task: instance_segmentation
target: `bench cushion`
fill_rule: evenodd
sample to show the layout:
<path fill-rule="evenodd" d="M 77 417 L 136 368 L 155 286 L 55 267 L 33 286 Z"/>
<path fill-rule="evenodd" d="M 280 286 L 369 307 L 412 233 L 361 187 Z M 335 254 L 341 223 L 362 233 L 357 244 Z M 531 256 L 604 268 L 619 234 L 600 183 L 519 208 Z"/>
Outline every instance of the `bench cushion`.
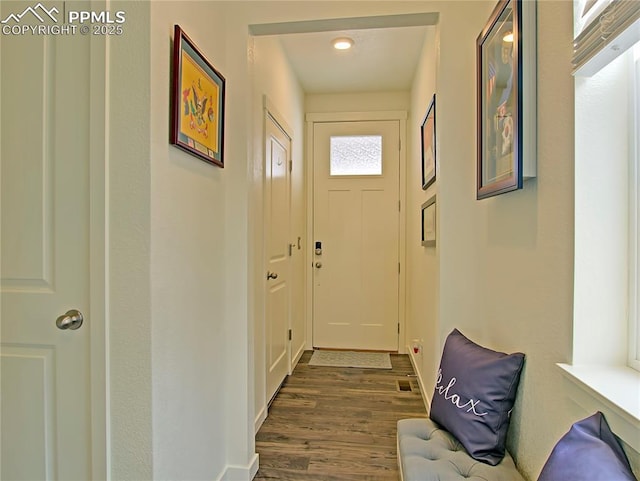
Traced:
<path fill-rule="evenodd" d="M 517 470 L 514 462 L 508 452 L 500 463 L 494 466 L 478 461 L 469 456 L 462 445 L 448 432 L 429 419 L 402 419 L 397 424 L 398 460 L 402 481 L 456 481 L 460 480 L 475 481 L 525 481 Z"/>

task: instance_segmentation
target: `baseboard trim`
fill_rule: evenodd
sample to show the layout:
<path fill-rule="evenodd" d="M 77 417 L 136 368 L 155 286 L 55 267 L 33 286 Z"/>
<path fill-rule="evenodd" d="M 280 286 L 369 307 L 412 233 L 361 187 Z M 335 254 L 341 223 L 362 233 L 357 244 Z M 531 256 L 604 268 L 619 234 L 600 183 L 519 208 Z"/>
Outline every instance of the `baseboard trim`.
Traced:
<path fill-rule="evenodd" d="M 266 419 L 267 417 L 267 407 L 263 406 L 257 416 L 254 423 L 254 434 L 257 434 L 262 425 Z"/>
<path fill-rule="evenodd" d="M 303 344 L 295 354 L 292 359 L 290 370 L 289 374 L 291 375 L 305 351 L 305 345 Z"/>
<path fill-rule="evenodd" d="M 251 461 L 247 466 L 240 466 L 228 465 L 222 475 L 217 481 L 251 481 L 257 473 L 259 466 L 259 455 L 255 452 Z"/>
<path fill-rule="evenodd" d="M 430 400 L 427 395 L 427 391 L 425 390 L 425 386 L 423 381 L 421 372 L 418 366 L 414 351 L 407 345 L 407 350 L 412 365 L 419 385 L 420 391 L 421 396 L 427 412 L 428 414 L 430 411 Z"/>

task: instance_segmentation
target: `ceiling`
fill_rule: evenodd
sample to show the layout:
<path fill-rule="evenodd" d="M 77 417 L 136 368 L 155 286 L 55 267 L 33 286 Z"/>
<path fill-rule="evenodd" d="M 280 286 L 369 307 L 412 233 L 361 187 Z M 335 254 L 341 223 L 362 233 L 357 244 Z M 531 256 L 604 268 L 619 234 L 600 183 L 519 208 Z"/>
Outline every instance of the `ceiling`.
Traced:
<path fill-rule="evenodd" d="M 409 90 L 423 49 L 427 30 L 438 24 L 439 16 L 438 12 L 419 12 L 406 14 L 339 18 L 322 18 L 290 22 L 257 24 L 249 25 L 249 30 L 252 36 L 275 35 L 280 39 L 286 54 L 306 93 L 340 93 Z M 346 51 L 337 51 L 331 46 L 332 39 L 344 36 L 351 37 L 355 42 L 354 47 Z"/>
<path fill-rule="evenodd" d="M 285 52 L 306 94 L 384 91 L 401 91 L 410 89 L 418 62 L 422 51 L 428 26 L 409 26 L 411 27 L 375 28 L 283 34 L 279 36 Z M 355 43 L 351 49 L 344 51 L 333 49 L 332 40 L 338 37 L 351 37 Z"/>

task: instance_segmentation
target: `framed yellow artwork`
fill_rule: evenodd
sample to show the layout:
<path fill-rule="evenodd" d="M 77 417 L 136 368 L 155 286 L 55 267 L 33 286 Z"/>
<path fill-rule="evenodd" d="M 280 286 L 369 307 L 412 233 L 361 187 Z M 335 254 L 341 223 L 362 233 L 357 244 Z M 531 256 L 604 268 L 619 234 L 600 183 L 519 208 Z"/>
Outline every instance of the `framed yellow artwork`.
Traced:
<path fill-rule="evenodd" d="M 171 134 L 171 143 L 209 163 L 224 167 L 224 125 L 225 103 L 225 79 L 213 66 L 200 51 L 178 24 L 174 26 L 173 70 L 172 85 L 173 92 Z"/>

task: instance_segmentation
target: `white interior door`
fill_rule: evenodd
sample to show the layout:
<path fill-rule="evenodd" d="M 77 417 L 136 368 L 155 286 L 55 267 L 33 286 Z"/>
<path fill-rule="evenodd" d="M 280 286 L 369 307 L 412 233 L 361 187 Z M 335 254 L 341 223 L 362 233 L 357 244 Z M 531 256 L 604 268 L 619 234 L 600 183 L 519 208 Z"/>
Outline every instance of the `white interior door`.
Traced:
<path fill-rule="evenodd" d="M 265 207 L 266 271 L 266 342 L 267 372 L 266 379 L 267 401 L 273 397 L 288 373 L 289 363 L 289 349 L 290 265 L 290 170 L 290 158 L 291 140 L 268 114 L 266 124 Z"/>
<path fill-rule="evenodd" d="M 330 348 L 397 351 L 398 346 L 399 224 L 399 121 L 364 121 L 349 122 L 315 123 L 314 128 L 314 238 L 313 347 Z"/>
<path fill-rule="evenodd" d="M 89 312 L 89 219 L 90 39 L 82 36 L 4 35 L 2 39 L 0 109 L 1 243 L 1 324 L 0 367 L 2 402 L 1 407 L 1 479 L 6 480 L 92 480 L 90 319 L 86 317 Z M 78 329 L 59 329 L 56 319 L 72 308 L 84 313 L 84 324 Z M 4 20 L 10 13 L 20 13 L 26 4 L 1 2 L 0 15 Z M 62 327 L 70 326 L 75 316 L 60 319 Z"/>

